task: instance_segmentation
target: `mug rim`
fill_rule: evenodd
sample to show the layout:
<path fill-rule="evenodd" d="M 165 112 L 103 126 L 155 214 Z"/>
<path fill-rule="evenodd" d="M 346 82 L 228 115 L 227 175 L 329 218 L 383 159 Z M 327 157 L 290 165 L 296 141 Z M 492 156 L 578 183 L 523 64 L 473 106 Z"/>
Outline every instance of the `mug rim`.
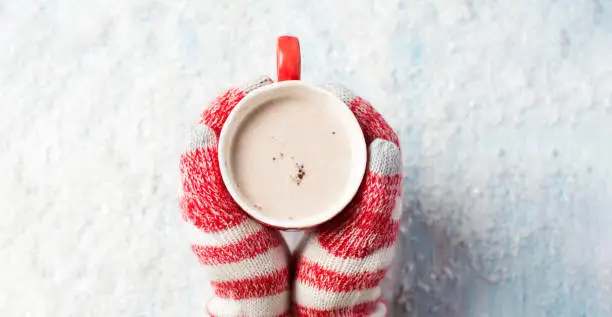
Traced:
<path fill-rule="evenodd" d="M 232 197 L 245 213 L 262 224 L 275 228 L 289 230 L 294 229 L 298 230 L 311 228 L 327 222 L 340 213 L 352 201 L 360 186 L 366 171 L 367 159 L 367 149 L 363 132 L 353 113 L 345 103 L 337 96 L 323 88 L 296 80 L 276 82 L 256 89 L 247 94 L 231 111 L 219 135 L 218 150 L 218 159 L 223 182 Z M 344 110 L 334 109 L 347 120 L 347 131 L 349 131 L 350 141 L 353 145 L 354 165 L 349 174 L 349 183 L 338 199 L 325 208 L 330 210 L 327 210 L 309 218 L 288 220 L 279 219 L 266 216 L 258 210 L 244 197 L 233 180 L 230 161 L 230 155 L 233 138 L 241 122 L 235 122 L 245 107 L 256 107 L 264 104 L 274 96 L 256 104 L 252 102 L 265 94 L 269 94 L 273 91 L 291 87 L 324 94 L 336 103 L 327 103 L 328 107 L 341 105 Z"/>

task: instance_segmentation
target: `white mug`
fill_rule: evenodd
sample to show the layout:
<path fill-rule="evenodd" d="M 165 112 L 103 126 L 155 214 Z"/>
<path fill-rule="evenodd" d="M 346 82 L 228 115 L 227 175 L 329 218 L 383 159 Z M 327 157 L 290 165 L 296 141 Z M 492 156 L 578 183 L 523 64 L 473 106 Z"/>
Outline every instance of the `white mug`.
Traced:
<path fill-rule="evenodd" d="M 277 59 L 279 81 L 256 89 L 244 97 L 231 112 L 221 132 L 219 140 L 219 161 L 221 173 L 224 182 L 230 194 L 241 208 L 254 219 L 268 226 L 281 229 L 303 229 L 315 227 L 331 219 L 341 212 L 352 200 L 359 188 L 365 172 L 367 161 L 367 152 L 364 136 L 359 124 L 350 109 L 337 97 L 328 90 L 300 81 L 299 43 L 295 37 L 280 37 L 279 41 Z M 233 148 L 239 139 L 239 133 L 241 129 L 252 117 L 254 113 L 270 103 L 284 98 L 306 98 L 313 107 L 317 107 L 315 111 L 320 111 L 336 120 L 341 129 L 350 153 L 350 161 L 346 163 L 348 167 L 343 188 L 339 189 L 333 200 L 323 202 L 322 210 L 318 210 L 310 215 L 305 215 L 289 219 L 271 216 L 263 212 L 261 207 L 248 199 L 236 178 L 232 154 Z M 297 178 L 298 186 L 305 172 L 298 171 Z M 260 179 L 261 186 L 267 186 L 265 179 Z M 292 202 L 287 202 L 286 209 L 292 208 Z M 278 159 L 274 156 L 272 160 Z"/>

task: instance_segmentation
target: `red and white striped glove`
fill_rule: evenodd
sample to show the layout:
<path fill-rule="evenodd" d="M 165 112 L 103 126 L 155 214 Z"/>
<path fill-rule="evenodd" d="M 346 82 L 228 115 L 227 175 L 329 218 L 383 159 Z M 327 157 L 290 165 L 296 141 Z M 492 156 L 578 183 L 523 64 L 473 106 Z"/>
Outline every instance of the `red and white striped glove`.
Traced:
<path fill-rule="evenodd" d="M 180 156 L 180 170 L 182 181 L 182 191 L 179 201 L 183 217 L 190 225 L 193 235 L 192 248 L 200 263 L 209 270 L 214 296 L 206 305 L 208 316 L 290 316 L 290 290 L 288 264 L 289 252 L 285 242 L 278 231 L 265 227 L 248 217 L 233 200 L 223 182 L 218 163 L 217 140 L 222 127 L 233 107 L 250 91 L 272 82 L 268 77 L 255 83 L 239 88 L 230 89 L 214 101 L 203 113 L 200 121 L 193 126 L 186 152 Z"/>
<path fill-rule="evenodd" d="M 293 296 L 295 316 L 329 317 L 334 316 L 386 316 L 387 310 L 381 299 L 380 282 L 384 277 L 392 261 L 399 227 L 401 208 L 401 158 L 397 136 L 393 130 L 368 102 L 338 85 L 330 85 L 326 88 L 343 100 L 355 115 L 364 133 L 368 148 L 368 168 L 360 189 L 353 201 L 343 212 L 329 222 L 317 228 L 303 239 L 296 253 L 295 280 L 293 288 Z"/>

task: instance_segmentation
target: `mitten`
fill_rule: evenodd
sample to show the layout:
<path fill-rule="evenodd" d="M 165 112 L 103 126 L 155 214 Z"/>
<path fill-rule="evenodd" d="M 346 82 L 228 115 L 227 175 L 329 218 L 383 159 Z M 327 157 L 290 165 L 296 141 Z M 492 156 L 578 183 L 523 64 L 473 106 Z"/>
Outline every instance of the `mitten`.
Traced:
<path fill-rule="evenodd" d="M 248 217 L 233 200 L 225 186 L 220 173 L 217 148 L 217 140 L 224 123 L 231 111 L 240 100 L 252 90 L 272 82 L 269 78 L 265 78 L 253 84 L 229 90 L 215 100 L 203 113 L 200 120 L 193 126 L 186 150 L 180 157 L 180 170 L 182 185 L 179 203 L 183 218 L 188 222 L 192 235 L 192 249 L 201 264 L 208 270 L 214 295 L 206 306 L 208 316 L 289 316 L 290 306 L 288 260 L 289 252 L 283 239 L 277 231 L 263 226 Z"/>
<path fill-rule="evenodd" d="M 379 284 L 384 277 L 392 261 L 400 222 L 401 168 L 401 159 L 397 135 L 368 102 L 337 84 L 326 87 L 342 100 L 352 110 L 362 129 L 368 146 L 368 167 L 358 193 L 346 209 L 335 218 L 305 236 L 295 254 L 295 282 L 293 288 L 294 309 L 296 316 L 386 316 L 387 308 L 382 301 Z"/>

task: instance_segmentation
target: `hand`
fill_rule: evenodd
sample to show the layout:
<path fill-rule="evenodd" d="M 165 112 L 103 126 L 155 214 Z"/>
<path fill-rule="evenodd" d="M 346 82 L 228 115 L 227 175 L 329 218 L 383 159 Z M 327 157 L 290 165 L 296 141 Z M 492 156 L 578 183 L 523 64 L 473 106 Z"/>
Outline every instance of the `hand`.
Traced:
<path fill-rule="evenodd" d="M 289 254 L 286 244 L 279 232 L 261 225 L 248 217 L 232 199 L 223 182 L 218 163 L 217 140 L 222 127 L 233 107 L 250 91 L 272 82 L 266 78 L 249 85 L 239 88 L 230 89 L 216 99 L 203 113 L 200 121 L 193 126 L 186 152 L 180 156 L 180 170 L 182 181 L 182 192 L 179 198 L 179 204 L 184 219 L 192 225 L 193 236 L 192 249 L 201 264 L 208 269 L 214 296 L 205 307 L 209 316 L 289 316 L 290 307 L 288 262 Z"/>
<path fill-rule="evenodd" d="M 335 218 L 319 227 L 305 236 L 295 253 L 295 280 L 293 290 L 294 311 L 296 316 L 385 316 L 388 310 L 380 298 L 379 282 L 384 278 L 393 258 L 400 220 L 401 172 L 401 157 L 396 134 L 381 116 L 368 102 L 338 84 L 325 87 L 344 101 L 354 114 L 363 130 L 368 148 L 368 169 L 358 193 L 346 209 Z"/>
<path fill-rule="evenodd" d="M 392 259 L 399 225 L 399 200 L 401 188 L 401 162 L 397 136 L 384 120 L 369 103 L 336 84 L 327 88 L 345 102 L 354 113 L 364 133 L 369 150 L 368 170 L 359 191 L 350 205 L 337 217 L 306 235 L 295 254 L 295 282 L 293 288 L 293 311 L 296 316 L 384 316 L 387 310 L 380 299 L 379 283 L 385 275 Z M 186 152 L 181 156 L 182 194 L 180 200 L 183 217 L 194 226 L 197 239 L 192 247 L 201 263 L 210 270 L 215 297 L 207 304 L 208 313 L 213 316 L 289 316 L 290 304 L 289 292 L 288 253 L 287 247 L 279 233 L 260 225 L 246 216 L 232 199 L 224 185 L 219 170 L 217 155 L 217 138 L 230 111 L 249 92 L 272 81 L 268 78 L 240 89 L 231 89 L 217 99 L 204 111 L 201 121 L 195 126 Z"/>

